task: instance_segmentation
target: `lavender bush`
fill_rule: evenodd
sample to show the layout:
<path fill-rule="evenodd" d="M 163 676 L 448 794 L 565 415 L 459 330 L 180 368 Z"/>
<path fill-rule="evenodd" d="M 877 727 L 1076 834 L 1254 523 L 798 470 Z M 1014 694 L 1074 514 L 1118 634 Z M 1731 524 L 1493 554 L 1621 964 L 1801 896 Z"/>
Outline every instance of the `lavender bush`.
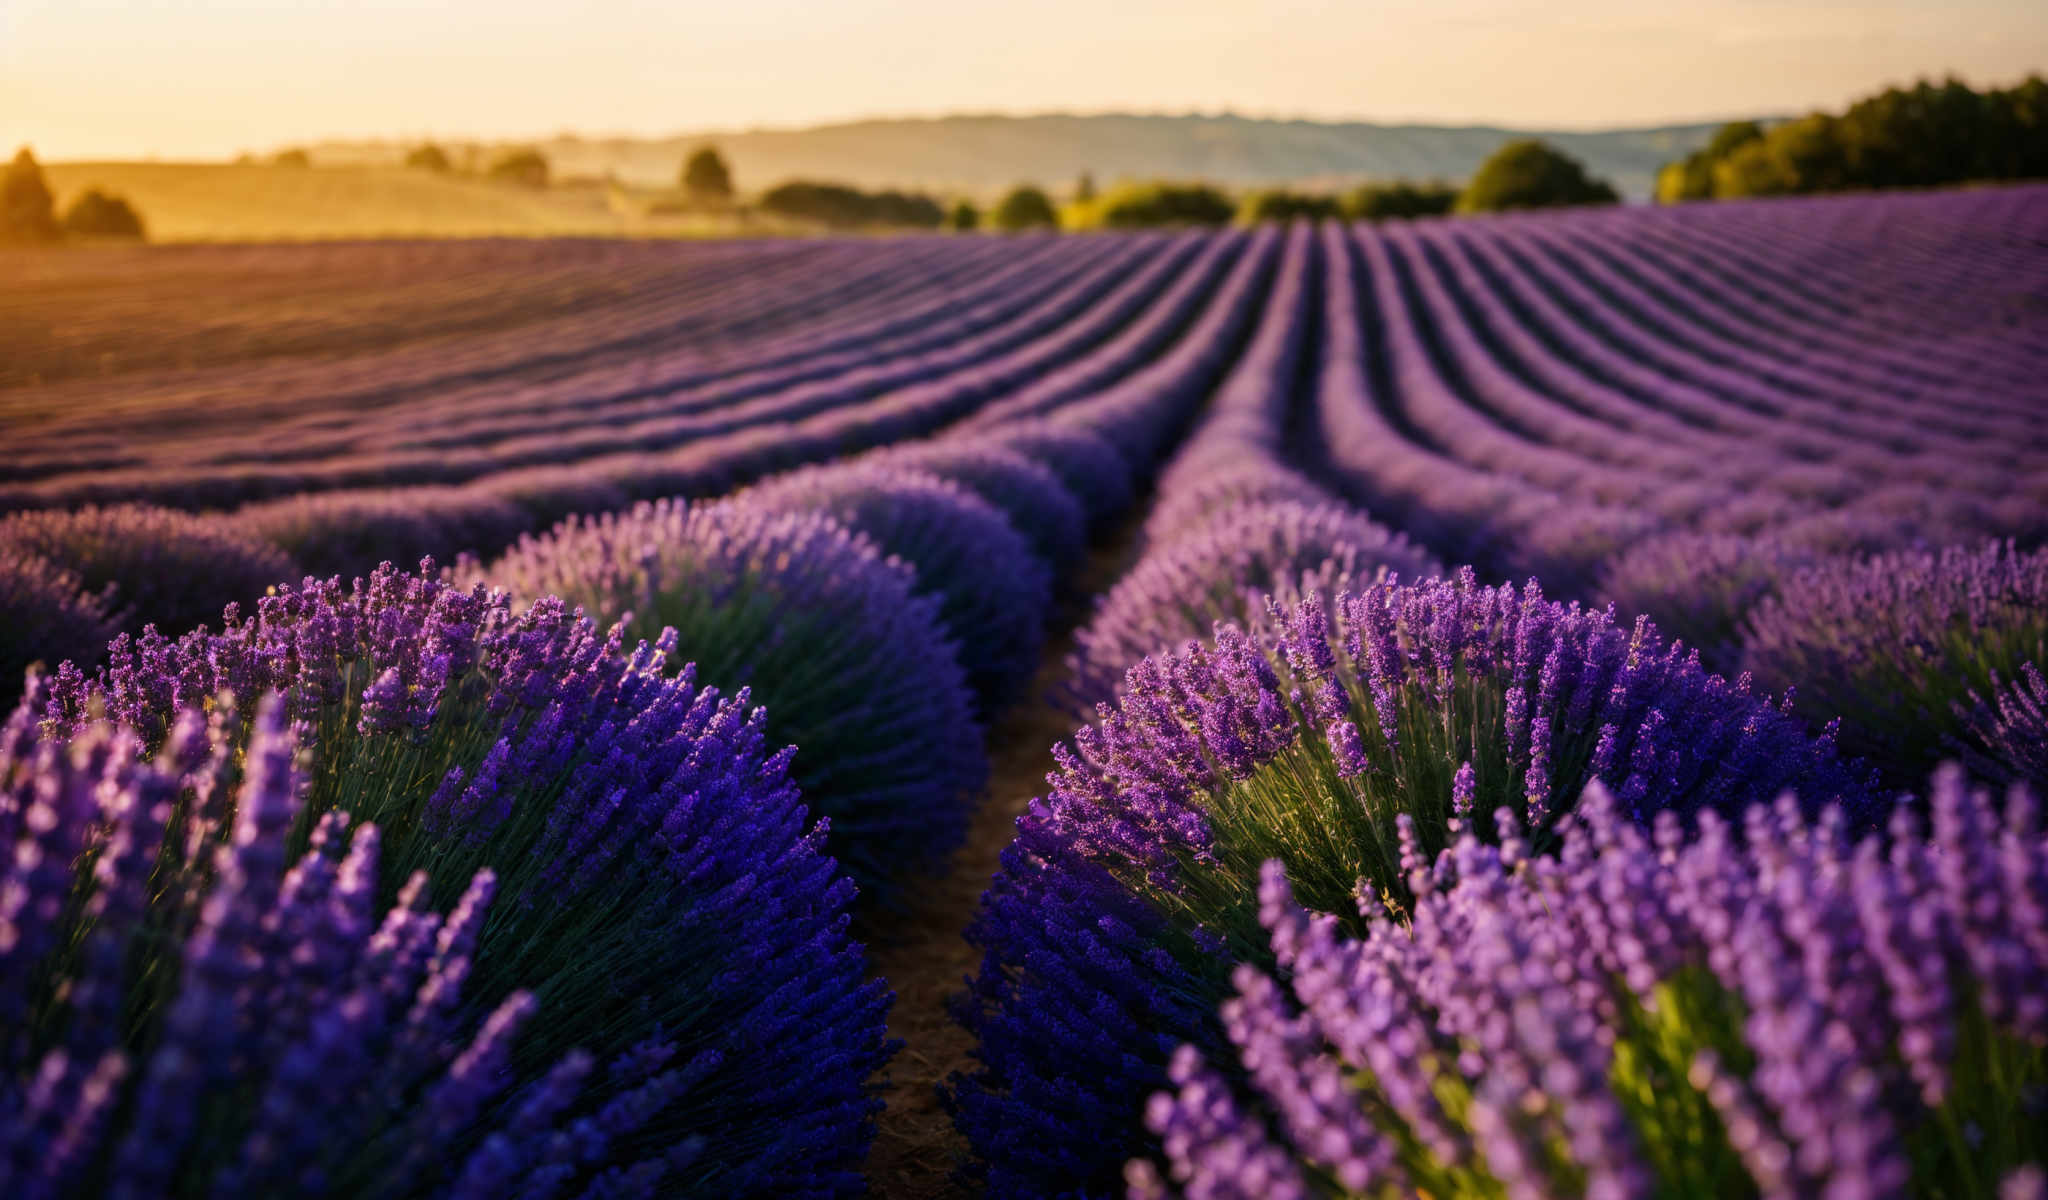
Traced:
<path fill-rule="evenodd" d="M 204 710 L 218 734 L 222 777 L 255 770 L 249 722 L 216 697 L 281 692 L 308 759 L 287 844 L 300 848 L 330 812 L 380 829 L 374 904 L 384 908 L 405 894 L 446 910 L 479 870 L 493 872 L 497 901 L 478 932 L 458 1011 L 490 1011 L 524 988 L 545 1018 L 527 1024 L 511 1051 L 512 1087 L 540 1085 L 549 1064 L 578 1048 L 609 1065 L 586 1085 L 594 1115 L 615 1103 L 646 1107 L 628 1144 L 636 1154 L 691 1149 L 688 1171 L 670 1186 L 709 1194 L 847 1191 L 871 1133 L 869 1078 L 885 1057 L 883 986 L 863 982 L 863 956 L 844 929 L 854 885 L 837 871 L 786 773 L 791 751 L 773 751 L 744 690 L 729 699 L 663 669 L 670 641 L 628 649 L 618 628 L 608 638 L 553 598 L 516 611 L 501 594 L 443 583 L 425 563 L 417 576 L 382 567 L 353 588 L 313 579 L 260 601 L 253 619 L 231 611 L 222 632 L 115 639 L 107 666 L 91 678 L 67 665 L 38 704 L 51 735 L 85 735 L 102 716 L 128 729 L 145 754 L 176 741 L 182 712 Z M 477 1194 L 503 1194 L 503 1179 L 529 1179 L 546 1194 L 572 1193 L 604 1165 L 576 1159 L 577 1150 L 530 1138 L 499 1149 L 497 1183 Z M 198 780 L 173 835 L 192 838 L 225 826 L 232 789 Z M 627 1101 L 641 1082 L 668 1070 L 682 1072 L 661 1095 Z M 441 1138 L 452 1155 L 474 1131 L 464 1125 Z M 431 883 L 407 886 L 424 869 Z"/>
<path fill-rule="evenodd" d="M 1256 630 L 1264 621 L 1268 596 L 1288 608 L 1310 593 L 1332 595 L 1364 587 L 1392 574 L 1411 580 L 1441 573 L 1441 567 L 1425 552 L 1347 507 L 1325 503 L 1313 507 L 1283 501 L 1236 510 L 1147 554 L 1103 597 L 1093 619 L 1076 636 L 1076 649 L 1068 659 L 1074 696 L 1086 706 L 1112 695 L 1126 670 L 1145 656 L 1209 638 L 1218 621 Z"/>
<path fill-rule="evenodd" d="M 0 544 L 26 549 L 76 574 L 87 592 L 105 595 L 119 626 L 133 634 L 149 623 L 174 636 L 204 622 L 217 622 L 225 603 L 253 603 L 270 585 L 289 581 L 295 573 L 292 561 L 280 550 L 216 516 L 201 516 L 143 505 L 90 506 L 74 511 L 31 511 L 0 518 Z"/>
<path fill-rule="evenodd" d="M 646 502 L 626 513 L 564 522 L 545 537 L 526 539 L 484 574 L 520 597 L 555 595 L 604 623 L 627 619 L 633 635 L 671 630 L 676 655 L 693 663 L 703 678 L 748 689 L 765 711 L 770 742 L 795 746 L 791 770 L 812 812 L 830 819 L 830 849 L 869 895 L 879 896 L 908 870 L 937 867 L 960 839 L 987 772 L 972 696 L 932 599 L 912 595 L 913 573 L 899 561 L 882 559 L 869 541 L 817 513 L 779 513 L 740 502 L 695 505 Z"/>
<path fill-rule="evenodd" d="M 1409 1194 L 1440 1196 L 1976 1196 L 2039 1194 L 2048 1123 L 2048 847 L 2033 794 L 2016 790 L 2003 813 L 1951 767 L 1935 778 L 1930 841 L 1915 806 L 1900 807 L 1886 837 L 1851 838 L 1839 809 L 1809 821 L 1789 798 L 1729 821 L 1704 813 L 1692 839 L 1667 812 L 1648 835 L 1597 785 L 1579 805 L 1555 858 L 1531 857 L 1526 841 L 1510 834 L 1496 848 L 1466 835 L 1430 863 L 1403 822 L 1411 905 L 1367 895 L 1354 913 L 1312 915 L 1296 903 L 1280 861 L 1265 864 L 1259 910 L 1279 977 L 1242 965 L 1221 1011 L 1229 1053 L 1180 1049 L 1146 1114 L 1168 1167 L 1139 1158 L 1127 1169 L 1133 1197 L 1165 1197 L 1169 1178 L 1186 1196 L 1266 1198 Z"/>
<path fill-rule="evenodd" d="M 1705 662 L 1715 669 L 1733 669 L 1741 659 L 1741 621 L 1756 604 L 1774 591 L 1782 579 L 1814 562 L 1814 556 L 1769 537 L 1746 537 L 1734 534 L 1675 533 L 1649 538 L 1622 551 L 1604 567 L 1597 593 L 1625 614 L 1646 614 L 1668 635 L 1699 650 Z"/>
<path fill-rule="evenodd" d="M 533 520 L 518 505 L 475 488 L 421 487 L 306 494 L 248 505 L 232 513 L 231 521 L 242 530 L 283 550 L 301 569 L 321 577 L 338 575 L 345 579 L 368 572 L 383 562 L 409 563 L 430 556 L 449 561 L 462 552 L 493 553 L 535 526 Z"/>
<path fill-rule="evenodd" d="M 913 443 L 884 449 L 871 456 L 875 461 L 908 470 L 924 472 L 958 484 L 998 509 L 1030 544 L 1034 552 L 1056 578 L 1079 559 L 1086 546 L 1087 516 L 1056 474 L 1032 458 L 986 441 L 945 440 Z"/>
<path fill-rule="evenodd" d="M 1001 446 L 1034 460 L 1055 474 L 1081 508 L 1090 528 L 1095 530 L 1127 511 L 1134 500 L 1135 484 L 1133 468 L 1116 445 L 1094 430 L 1071 424 L 1057 424 L 1044 420 L 1026 420 L 1004 425 L 963 439 Z"/>
<path fill-rule="evenodd" d="M 1022 535 L 994 508 L 963 487 L 923 472 L 873 462 L 794 471 L 742 494 L 744 501 L 774 510 L 824 513 L 850 530 L 871 540 L 883 553 L 906 561 L 916 572 L 915 594 L 935 599 L 984 716 L 1012 702 L 1035 673 L 1051 596 L 1050 574 Z"/>
<path fill-rule="evenodd" d="M 1876 811 L 1871 782 L 1836 757 L 1832 741 L 1663 642 L 1646 620 L 1623 630 L 1606 614 L 1546 601 L 1538 587 L 1481 587 L 1469 573 L 1419 584 L 1378 583 L 1340 601 L 1334 624 L 1320 598 L 1306 598 L 1259 640 L 1226 625 L 1213 645 L 1147 659 L 1128 674 L 1123 696 L 1057 754 L 1050 795 L 1030 807 L 969 932 L 985 961 L 955 1014 L 977 1037 L 979 1069 L 950 1081 L 951 1106 L 997 1195 L 1111 1194 L 1125 1159 L 1143 1144 L 1138 1111 L 1182 1041 L 1213 1051 L 1223 1043 L 1215 1014 L 1234 962 L 1270 962 L 1256 910 L 1260 864 L 1278 857 L 1309 902 L 1327 910 L 1349 905 L 1361 878 L 1396 889 L 1405 877 L 1396 821 L 1409 820 L 1420 853 L 1432 854 L 1462 831 L 1490 840 L 1523 835 L 1537 852 L 1555 845 L 1555 823 L 1594 776 L 1612 782 L 1623 814 L 1639 823 L 1737 810 L 1796 786 L 1813 806 L 1839 802 L 1857 823 Z M 1489 815 L 1503 808 L 1515 819 L 1502 827 Z"/>
<path fill-rule="evenodd" d="M 10 705 L 19 698 L 25 672 L 36 663 L 50 669 L 67 659 L 94 662 L 115 631 L 103 594 L 86 595 L 76 574 L 18 546 L 0 543 L 0 704 Z"/>
<path fill-rule="evenodd" d="M 2009 542 L 1832 560 L 1795 573 L 1753 610 L 1746 625 L 1743 665 L 1767 688 L 1793 688 L 1806 711 L 1841 715 L 1845 746 L 1885 763 L 1904 777 L 1930 770 L 1946 754 L 1983 756 L 1985 749 L 1968 714 L 2005 689 L 2004 681 L 2019 679 L 2026 664 L 2048 664 L 2048 550 L 2019 552 Z M 2001 737 L 2025 736 L 2023 720 Z"/>

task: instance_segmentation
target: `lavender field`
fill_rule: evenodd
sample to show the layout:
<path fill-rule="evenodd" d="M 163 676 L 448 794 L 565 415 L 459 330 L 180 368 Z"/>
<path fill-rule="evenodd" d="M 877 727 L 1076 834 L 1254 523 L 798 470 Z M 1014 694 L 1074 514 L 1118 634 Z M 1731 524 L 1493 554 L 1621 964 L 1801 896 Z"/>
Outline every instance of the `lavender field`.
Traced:
<path fill-rule="evenodd" d="M 546 240 L 0 252 L 0 703 L 0 951 L 0 1193 L 9 1196 L 1824 1196 L 2048 1197 L 2048 363 L 2048 186 L 2003 187 L 1218 231 L 667 242 Z"/>

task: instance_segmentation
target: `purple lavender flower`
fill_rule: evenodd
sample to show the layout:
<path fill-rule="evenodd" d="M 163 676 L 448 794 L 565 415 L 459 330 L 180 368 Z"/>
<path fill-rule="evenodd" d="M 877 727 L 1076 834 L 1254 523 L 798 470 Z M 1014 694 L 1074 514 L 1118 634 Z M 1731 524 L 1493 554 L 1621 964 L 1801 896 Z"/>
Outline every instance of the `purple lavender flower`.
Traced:
<path fill-rule="evenodd" d="M 1259 911 L 1290 990 L 1248 965 L 1236 969 L 1237 997 L 1221 1006 L 1231 1051 L 1182 1046 L 1146 1113 L 1164 1167 L 1138 1159 L 1125 1172 L 1151 1195 L 1249 1195 L 1266 1179 L 1317 1181 L 1307 1194 L 1338 1196 L 1390 1185 L 1442 1194 L 1638 1196 L 1752 1191 L 1768 1197 L 2031 1193 L 2044 1167 L 2036 1094 L 2048 1079 L 2041 1031 L 2024 1001 L 2041 993 L 2040 970 L 2048 907 L 2004 898 L 1983 855 L 1995 839 L 2024 877 L 2048 873 L 2048 847 L 2027 799 L 2005 814 L 1951 771 L 1935 782 L 1933 808 L 1942 815 L 1930 844 L 1910 821 L 1852 844 L 1838 809 L 1810 819 L 1791 803 L 1747 809 L 1739 845 L 1708 815 L 1697 841 L 1645 836 L 1616 800 L 1596 785 L 1578 805 L 1557 858 L 1519 861 L 1465 836 L 1421 876 L 1412 911 L 1355 925 L 1299 908 L 1278 860 L 1265 865 Z M 1931 1026 L 1968 1034 L 1928 1038 Z"/>
<path fill-rule="evenodd" d="M 116 630 L 103 595 L 86 595 L 77 575 L 19 547 L 0 544 L 0 704 L 12 704 L 21 694 L 24 672 L 37 663 L 53 673 L 62 662 L 74 660 L 88 664 L 96 662 Z"/>
<path fill-rule="evenodd" d="M 294 578 L 294 564 L 284 553 L 219 516 L 201 516 L 145 505 L 89 506 L 69 512 L 45 511 L 16 513 L 0 520 L 0 546 L 11 546 L 41 557 L 76 575 L 85 591 L 105 597 L 119 628 L 136 635 L 148 624 L 174 637 L 205 621 L 218 624 L 225 604 L 254 605 L 268 587 Z"/>
<path fill-rule="evenodd" d="M 1845 748 L 1881 761 L 1905 779 L 1923 776 L 1960 745 L 1974 756 L 1994 755 L 1972 716 L 1988 706 L 1972 697 L 1996 697 L 2006 680 L 2020 678 L 2025 664 L 2048 661 L 2048 550 L 2020 552 L 2008 544 L 1994 544 L 1833 560 L 1795 573 L 1750 613 L 1745 635 L 1744 665 L 1766 689 L 1797 688 L 1798 706 L 1808 714 L 1842 718 Z"/>
<path fill-rule="evenodd" d="M 882 559 L 869 541 L 819 514 L 779 512 L 740 502 L 693 505 L 660 501 L 602 518 L 566 521 L 544 538 L 526 540 L 482 574 L 523 597 L 558 596 L 601 622 L 631 619 L 630 629 L 647 637 L 667 627 L 672 661 L 689 660 L 705 682 L 750 689 L 751 699 L 765 710 L 769 738 L 797 748 L 791 770 L 811 811 L 831 820 L 830 847 L 872 898 L 880 898 L 908 872 L 940 864 L 964 832 L 967 815 L 987 772 L 966 680 L 932 598 L 913 595 L 913 574 L 900 561 Z"/>
<path fill-rule="evenodd" d="M 723 1063 L 693 1096 L 650 1113 L 635 1147 L 700 1145 L 693 1176 L 714 1192 L 845 1187 L 865 1149 L 874 1104 L 868 1080 L 885 1055 L 885 986 L 864 981 L 863 956 L 845 929 L 854 887 L 830 858 L 788 775 L 792 751 L 774 747 L 744 688 L 730 700 L 664 668 L 674 637 L 630 648 L 550 598 L 516 611 L 504 595 L 444 582 L 429 566 L 412 575 L 384 567 L 350 589 L 333 580 L 282 588 L 220 631 L 117 640 L 104 671 L 63 673 L 32 701 L 47 730 L 108 762 L 164 744 L 192 819 L 171 824 L 190 862 L 236 847 L 235 870 L 216 869 L 217 887 L 169 886 L 197 915 L 176 994 L 159 1004 L 172 1049 L 136 1074 L 148 1120 L 122 1136 L 138 1195 L 176 1174 L 219 1124 L 178 1099 L 212 1087 L 210 1072 L 287 1049 L 262 1152 L 233 1167 L 253 1190 L 313 1186 L 302 1114 L 327 1112 L 349 1088 L 393 1087 L 406 1098 L 450 1063 L 466 1022 L 529 989 L 545 1015 L 520 1027 L 514 1072 L 537 1072 L 576 1048 L 605 1057 L 667 1029 L 684 1055 Z M 398 1075 L 386 1082 L 347 1067 L 364 1028 L 388 1030 Z M 314 830 L 338 861 L 287 871 L 282 829 Z M 375 988 L 329 1000 L 305 993 L 310 980 L 351 976 L 374 966 Z M 376 868 L 339 848 L 339 815 L 363 838 L 375 826 Z M 246 716 L 217 699 L 229 684 L 247 696 L 275 690 L 283 699 Z M 135 727 L 128 751 L 94 733 L 101 711 Z M 481 1126 L 417 1169 L 427 1190 Z M 496 882 L 489 910 L 461 890 L 483 870 Z M 246 996 L 247 1022 L 214 1019 Z M 63 752 L 53 739 L 25 761 L 31 765 Z M 600 1080 L 588 1100 L 601 1106 L 617 1088 Z M 196 729 L 216 740 L 217 755 L 191 745 Z M 105 989 L 82 984 L 74 993 L 96 1005 Z M 371 897 L 392 914 L 372 929 Z M 28 928 L 36 908 L 5 917 Z M 570 1183 L 599 1165 L 578 1160 Z"/>
<path fill-rule="evenodd" d="M 1621 629 L 1609 614 L 1543 600 L 1539 588 L 1484 588 L 1469 573 L 1418 583 L 1374 582 L 1336 605 L 1337 621 L 1319 620 L 1314 602 L 1283 612 L 1254 635 L 1224 625 L 1213 642 L 1142 661 L 1050 777 L 1051 793 L 1033 808 L 969 932 L 985 959 L 958 1015 L 979 1040 L 981 1070 L 950 1083 L 956 1118 L 1004 1195 L 1114 1188 L 1122 1167 L 1115 1154 L 1039 1153 L 1016 1138 L 1017 1128 L 1071 1130 L 1085 1113 L 1092 1145 L 1109 1146 L 1103 1129 L 1122 1129 L 1121 1146 L 1135 1151 L 1140 1097 L 1164 1077 L 1163 1034 L 1213 1051 L 1224 1037 L 1214 1014 L 1229 961 L 1269 964 L 1271 952 L 1255 925 L 1260 863 L 1279 856 L 1317 910 L 1352 911 L 1359 879 L 1402 881 L 1394 906 L 1449 867 L 1435 857 L 1458 833 L 1510 865 L 1553 848 L 1601 752 L 1627 787 L 1626 817 L 1643 826 L 1734 810 L 1796 787 L 1811 807 L 1842 803 L 1861 828 L 1878 808 L 1865 774 L 1839 761 L 1829 740 L 1665 643 L 1647 623 Z M 1078 907 L 1110 908 L 1111 898 L 1143 940 L 1118 954 L 1073 939 Z M 1587 1142 L 1621 1137 L 1613 1116 L 1574 1082 L 1569 1135 Z M 1151 1036 L 1126 1040 L 1112 1057 L 1096 1049 L 1093 1036 L 1112 1007 L 1144 1014 Z M 1561 1047 L 1590 1079 L 1590 1032 Z M 1502 998 L 1491 1026 L 1510 1028 L 1519 999 Z M 1637 954 L 1663 960 L 1667 939 L 1646 939 Z M 1542 1013 L 1584 1002 L 1539 996 Z M 1338 681 L 1337 695 L 1315 700 L 1325 679 Z M 1503 963 L 1536 960 L 1502 950 Z M 1325 638 L 1328 657 L 1304 639 Z"/>

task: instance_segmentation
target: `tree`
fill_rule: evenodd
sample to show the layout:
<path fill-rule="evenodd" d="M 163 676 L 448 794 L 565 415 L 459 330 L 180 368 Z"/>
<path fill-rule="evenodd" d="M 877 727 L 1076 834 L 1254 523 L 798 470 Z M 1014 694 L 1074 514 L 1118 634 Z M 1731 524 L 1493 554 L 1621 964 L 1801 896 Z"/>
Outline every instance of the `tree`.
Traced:
<path fill-rule="evenodd" d="M 61 234 L 55 215 L 54 198 L 46 182 L 40 165 L 27 147 L 22 147 L 0 177 L 0 242 L 46 242 L 56 240 Z"/>
<path fill-rule="evenodd" d="M 1237 223 L 1245 226 L 1298 219 L 1314 220 L 1339 216 L 1339 205 L 1336 197 L 1314 193 L 1299 193 L 1277 188 L 1263 190 L 1247 195 L 1238 208 Z"/>
<path fill-rule="evenodd" d="M 992 214 L 991 223 L 994 228 L 1006 232 L 1056 228 L 1058 223 L 1057 214 L 1050 200 L 1044 192 L 1035 186 L 1019 185 L 1004 196 Z"/>
<path fill-rule="evenodd" d="M 708 145 L 695 150 L 686 161 L 680 173 L 679 182 L 692 201 L 704 205 L 721 206 L 731 202 L 734 192 L 731 174 L 720 152 L 713 146 Z"/>
<path fill-rule="evenodd" d="M 962 200 L 955 203 L 948 217 L 948 226 L 956 232 L 972 232 L 980 225 L 980 213 L 976 206 L 968 201 Z"/>
<path fill-rule="evenodd" d="M 273 155 L 272 162 L 276 166 L 296 168 L 305 168 L 311 166 L 310 155 L 304 149 L 295 147 L 282 150 Z"/>
<path fill-rule="evenodd" d="M 546 158 L 535 149 L 523 148 L 506 152 L 493 162 L 488 173 L 490 178 L 533 188 L 543 188 L 548 185 L 550 172 Z"/>
<path fill-rule="evenodd" d="M 453 167 L 453 163 L 445 151 L 435 143 L 429 142 L 416 147 L 408 153 L 405 159 L 405 166 L 409 168 L 427 170 L 435 172 L 449 172 Z"/>
<path fill-rule="evenodd" d="M 1581 163 L 1540 140 L 1526 139 L 1507 142 L 1483 163 L 1459 197 L 1455 210 L 1469 213 L 1613 203 L 1620 197 L 1610 184 L 1590 177 Z"/>
<path fill-rule="evenodd" d="M 1714 193 L 1714 173 L 1717 166 L 1748 144 L 1762 140 L 1764 132 L 1756 121 L 1738 121 L 1724 124 L 1706 146 L 1681 161 L 1667 164 L 1659 171 L 1656 187 L 1656 197 L 1659 203 L 1668 204 L 1713 197 Z"/>
<path fill-rule="evenodd" d="M 144 239 L 146 235 L 143 223 L 138 213 L 124 198 L 90 188 L 75 200 L 66 211 L 63 222 L 65 231 L 74 235 L 103 238 Z"/>
<path fill-rule="evenodd" d="M 1165 226 L 1216 226 L 1228 224 L 1237 208 L 1226 194 L 1208 185 L 1156 182 L 1120 186 L 1101 198 L 1096 207 L 1099 223 L 1110 228 L 1141 228 Z"/>
<path fill-rule="evenodd" d="M 1385 184 L 1363 184 L 1346 193 L 1340 203 L 1340 211 L 1345 218 L 1353 220 L 1379 220 L 1448 214 L 1452 210 L 1460 193 L 1448 184 L 1433 181 L 1420 184 L 1398 181 Z"/>
<path fill-rule="evenodd" d="M 762 210 L 786 218 L 820 224 L 833 228 L 858 228 L 866 226 L 937 228 L 944 222 L 945 212 L 935 200 L 920 194 L 888 191 L 872 194 L 841 184 L 793 180 L 776 186 L 762 196 L 759 205 Z"/>

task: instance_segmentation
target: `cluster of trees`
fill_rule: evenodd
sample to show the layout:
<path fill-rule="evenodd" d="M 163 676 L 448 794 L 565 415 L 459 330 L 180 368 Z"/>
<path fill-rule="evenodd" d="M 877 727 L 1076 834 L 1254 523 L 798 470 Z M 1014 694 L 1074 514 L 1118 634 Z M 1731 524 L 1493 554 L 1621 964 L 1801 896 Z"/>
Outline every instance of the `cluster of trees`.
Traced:
<path fill-rule="evenodd" d="M 1840 115 L 1817 113 L 1768 128 L 1747 121 L 1725 125 L 1705 149 L 1662 168 L 1656 191 L 1659 202 L 1900 187 L 1928 187 L 1970 182 L 2048 178 L 2048 84 L 2037 74 L 2010 88 L 1978 92 L 1952 77 L 1939 85 L 1923 81 L 1910 88 L 1892 88 L 1857 102 Z"/>
<path fill-rule="evenodd" d="M 1458 189 L 1438 182 L 1416 183 L 1400 181 L 1360 185 L 1338 194 L 1298 192 L 1282 189 L 1267 189 L 1247 194 L 1237 208 L 1237 222 L 1247 225 L 1300 218 L 1313 219 L 1374 220 L 1439 215 L 1451 212 L 1459 194 Z"/>
<path fill-rule="evenodd" d="M 867 192 L 849 185 L 808 181 L 792 181 L 775 186 L 759 198 L 759 209 L 785 218 L 821 224 L 834 229 L 850 229 L 870 227 L 894 227 L 936 229 L 945 221 L 946 212 L 937 201 L 923 194 L 893 191 Z"/>
<path fill-rule="evenodd" d="M 59 216 L 55 196 L 31 151 L 24 146 L 0 175 L 0 243 L 55 243 L 68 237 L 144 239 L 146 230 L 138 213 L 124 198 L 95 189 L 85 190 Z"/>

